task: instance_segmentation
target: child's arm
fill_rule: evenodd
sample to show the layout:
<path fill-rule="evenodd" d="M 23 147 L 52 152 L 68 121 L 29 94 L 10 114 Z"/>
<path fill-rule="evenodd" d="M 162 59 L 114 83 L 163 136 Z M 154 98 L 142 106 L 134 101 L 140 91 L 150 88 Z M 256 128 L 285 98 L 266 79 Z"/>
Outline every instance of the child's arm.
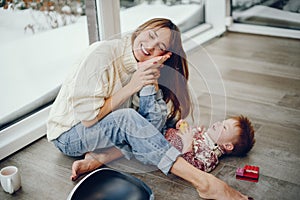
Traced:
<path fill-rule="evenodd" d="M 193 137 L 194 135 L 192 131 L 190 130 L 185 132 L 177 131 L 176 135 L 177 134 L 180 137 L 183 145 L 182 152 L 183 154 L 187 152 L 192 151 L 193 141 Z"/>

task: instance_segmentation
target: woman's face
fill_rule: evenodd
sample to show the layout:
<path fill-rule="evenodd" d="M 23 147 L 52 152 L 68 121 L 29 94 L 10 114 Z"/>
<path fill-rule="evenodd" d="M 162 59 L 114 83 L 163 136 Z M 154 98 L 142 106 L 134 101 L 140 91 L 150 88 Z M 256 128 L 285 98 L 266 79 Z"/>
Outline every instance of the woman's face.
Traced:
<path fill-rule="evenodd" d="M 159 29 L 151 29 L 142 31 L 135 39 L 133 43 L 133 52 L 135 57 L 137 61 L 142 62 L 146 60 L 150 59 L 154 57 L 164 55 L 169 47 L 170 43 L 171 31 L 169 28 L 161 28 Z"/>

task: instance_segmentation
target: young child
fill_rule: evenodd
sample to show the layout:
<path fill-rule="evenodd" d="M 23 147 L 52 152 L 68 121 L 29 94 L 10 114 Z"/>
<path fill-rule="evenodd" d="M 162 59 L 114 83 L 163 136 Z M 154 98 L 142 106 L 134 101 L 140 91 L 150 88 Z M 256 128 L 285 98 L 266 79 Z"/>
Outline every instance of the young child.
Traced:
<path fill-rule="evenodd" d="M 247 154 L 251 149 L 255 143 L 253 126 L 248 118 L 241 115 L 229 118 L 221 122 L 216 122 L 206 131 L 199 127 L 190 127 L 186 121 L 182 120 L 178 121 L 176 125 L 176 129 L 170 128 L 166 131 L 165 138 L 177 149 L 182 152 L 182 157 L 194 166 L 203 171 L 208 172 L 212 171 L 219 163 L 219 158 L 223 155 L 230 155 L 241 156 Z"/>

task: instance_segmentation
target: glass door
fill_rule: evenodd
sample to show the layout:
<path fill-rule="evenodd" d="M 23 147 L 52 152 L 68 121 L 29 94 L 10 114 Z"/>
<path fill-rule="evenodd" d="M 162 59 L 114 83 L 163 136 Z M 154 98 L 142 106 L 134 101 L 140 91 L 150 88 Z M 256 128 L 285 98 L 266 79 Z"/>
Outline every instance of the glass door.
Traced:
<path fill-rule="evenodd" d="M 256 33 L 278 36 L 288 37 L 295 38 L 300 38 L 300 0 L 231 0 L 230 7 L 230 11 L 233 24 L 229 26 L 229 30 L 236 31 Z"/>

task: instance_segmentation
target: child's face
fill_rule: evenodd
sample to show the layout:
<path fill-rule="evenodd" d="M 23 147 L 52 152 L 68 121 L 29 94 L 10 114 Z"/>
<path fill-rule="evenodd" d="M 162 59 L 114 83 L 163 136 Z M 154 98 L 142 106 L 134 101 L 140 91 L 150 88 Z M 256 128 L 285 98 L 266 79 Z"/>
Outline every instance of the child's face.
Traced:
<path fill-rule="evenodd" d="M 208 128 L 207 132 L 213 141 L 219 145 L 232 144 L 234 144 L 237 139 L 239 131 L 239 127 L 236 126 L 237 120 L 231 119 L 227 119 L 222 122 L 215 122 L 212 126 Z"/>
<path fill-rule="evenodd" d="M 168 52 L 166 51 L 169 47 L 170 40 L 171 34 L 171 30 L 167 28 L 161 28 L 159 29 L 150 29 L 142 31 L 136 38 L 134 41 L 133 45 L 133 49 L 134 55 L 137 60 L 141 62 L 147 60 L 148 60 L 154 57 L 163 55 Z"/>

